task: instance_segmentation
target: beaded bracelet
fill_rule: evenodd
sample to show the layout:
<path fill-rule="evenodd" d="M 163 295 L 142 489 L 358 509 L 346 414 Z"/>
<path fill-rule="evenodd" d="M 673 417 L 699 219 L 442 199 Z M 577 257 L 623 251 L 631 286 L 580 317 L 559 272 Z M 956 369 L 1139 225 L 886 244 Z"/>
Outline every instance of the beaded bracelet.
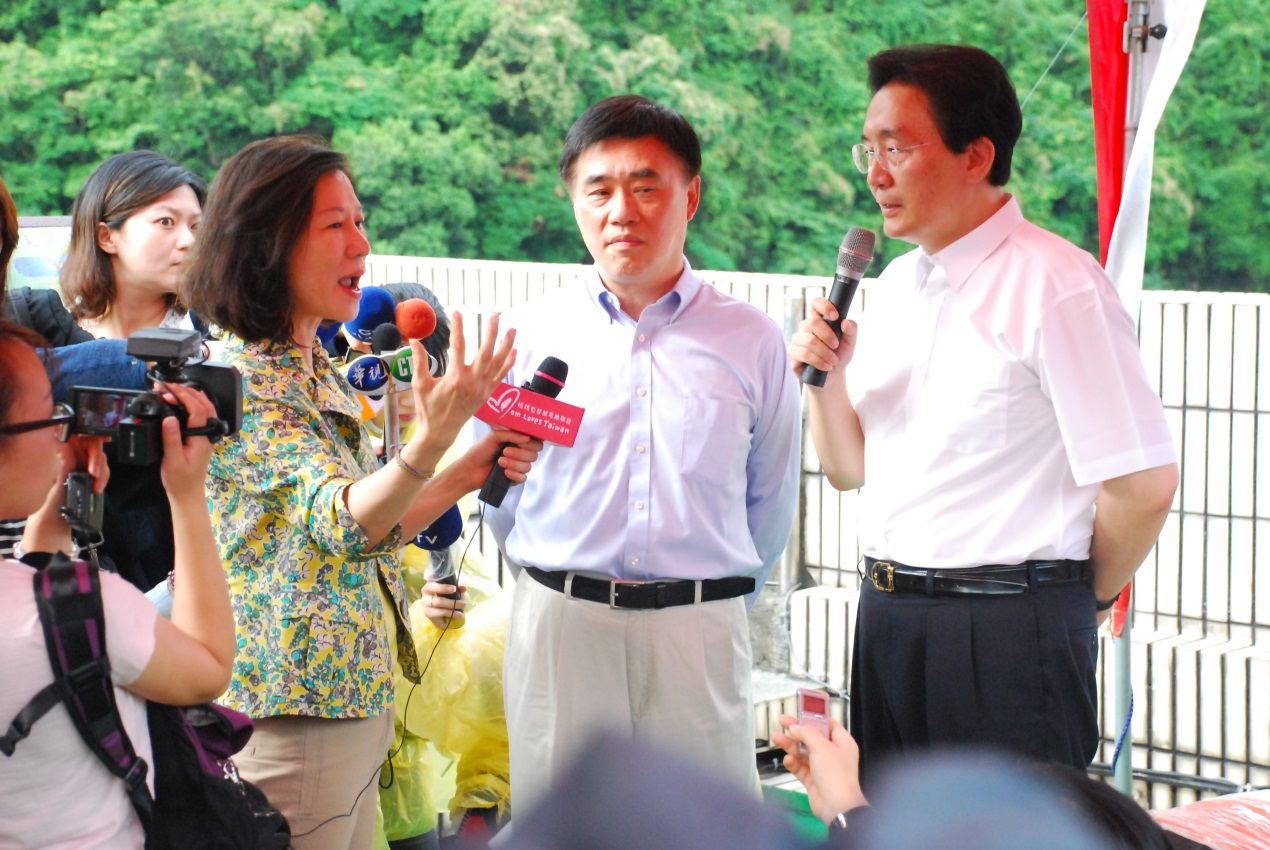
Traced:
<path fill-rule="evenodd" d="M 423 481 L 429 481 L 433 476 L 433 472 L 424 473 L 416 469 L 404 460 L 400 454 L 394 455 L 394 461 L 398 467 L 414 477 Z"/>

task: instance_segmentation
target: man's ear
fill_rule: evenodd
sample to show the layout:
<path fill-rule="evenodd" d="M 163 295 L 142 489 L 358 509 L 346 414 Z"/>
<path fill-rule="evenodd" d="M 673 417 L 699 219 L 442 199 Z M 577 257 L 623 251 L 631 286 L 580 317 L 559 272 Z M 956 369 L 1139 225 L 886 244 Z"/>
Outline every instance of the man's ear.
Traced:
<path fill-rule="evenodd" d="M 689 182 L 687 189 L 688 194 L 687 203 L 687 218 L 690 222 L 695 215 L 699 205 L 700 195 L 701 179 L 699 174 Z"/>
<path fill-rule="evenodd" d="M 105 253 L 113 255 L 117 253 L 117 247 L 114 245 L 113 238 L 116 233 L 103 222 L 98 222 L 97 227 L 97 244 Z"/>
<path fill-rule="evenodd" d="M 987 136 L 981 136 L 970 143 L 965 152 L 967 156 L 967 175 L 969 182 L 975 183 L 988 180 L 993 165 L 995 161 L 995 146 Z"/>

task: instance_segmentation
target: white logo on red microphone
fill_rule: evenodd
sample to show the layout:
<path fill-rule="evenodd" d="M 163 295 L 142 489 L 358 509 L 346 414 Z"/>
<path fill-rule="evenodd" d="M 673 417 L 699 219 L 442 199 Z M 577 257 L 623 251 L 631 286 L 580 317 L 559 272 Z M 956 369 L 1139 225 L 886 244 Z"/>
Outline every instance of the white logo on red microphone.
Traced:
<path fill-rule="evenodd" d="M 504 390 L 496 390 L 486 402 L 491 408 L 501 414 L 505 413 L 516 405 L 520 396 L 520 389 L 506 385 Z"/>

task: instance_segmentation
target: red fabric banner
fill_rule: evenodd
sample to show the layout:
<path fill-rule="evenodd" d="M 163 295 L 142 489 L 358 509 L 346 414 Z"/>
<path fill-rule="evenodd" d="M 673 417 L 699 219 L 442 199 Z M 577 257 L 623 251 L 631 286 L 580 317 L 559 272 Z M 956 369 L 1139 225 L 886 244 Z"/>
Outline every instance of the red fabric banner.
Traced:
<path fill-rule="evenodd" d="M 1127 101 L 1128 57 L 1123 48 L 1124 25 L 1127 18 L 1127 6 L 1124 0 L 1087 0 L 1093 115 L 1094 119 L 1097 173 L 1100 259 L 1105 266 L 1112 232 L 1120 204 L 1124 170 L 1124 125 Z"/>

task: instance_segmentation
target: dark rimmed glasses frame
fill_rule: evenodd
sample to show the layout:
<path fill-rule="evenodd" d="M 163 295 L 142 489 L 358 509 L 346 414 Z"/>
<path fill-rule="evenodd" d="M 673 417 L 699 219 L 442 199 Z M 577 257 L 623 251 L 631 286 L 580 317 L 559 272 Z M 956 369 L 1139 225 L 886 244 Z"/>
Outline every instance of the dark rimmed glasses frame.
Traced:
<path fill-rule="evenodd" d="M 59 427 L 57 438 L 60 442 L 67 442 L 71 434 L 72 428 L 76 415 L 74 409 L 68 404 L 59 402 L 54 405 L 52 417 L 48 419 L 9 424 L 0 426 L 0 435 L 14 435 L 38 430 L 50 427 Z"/>

